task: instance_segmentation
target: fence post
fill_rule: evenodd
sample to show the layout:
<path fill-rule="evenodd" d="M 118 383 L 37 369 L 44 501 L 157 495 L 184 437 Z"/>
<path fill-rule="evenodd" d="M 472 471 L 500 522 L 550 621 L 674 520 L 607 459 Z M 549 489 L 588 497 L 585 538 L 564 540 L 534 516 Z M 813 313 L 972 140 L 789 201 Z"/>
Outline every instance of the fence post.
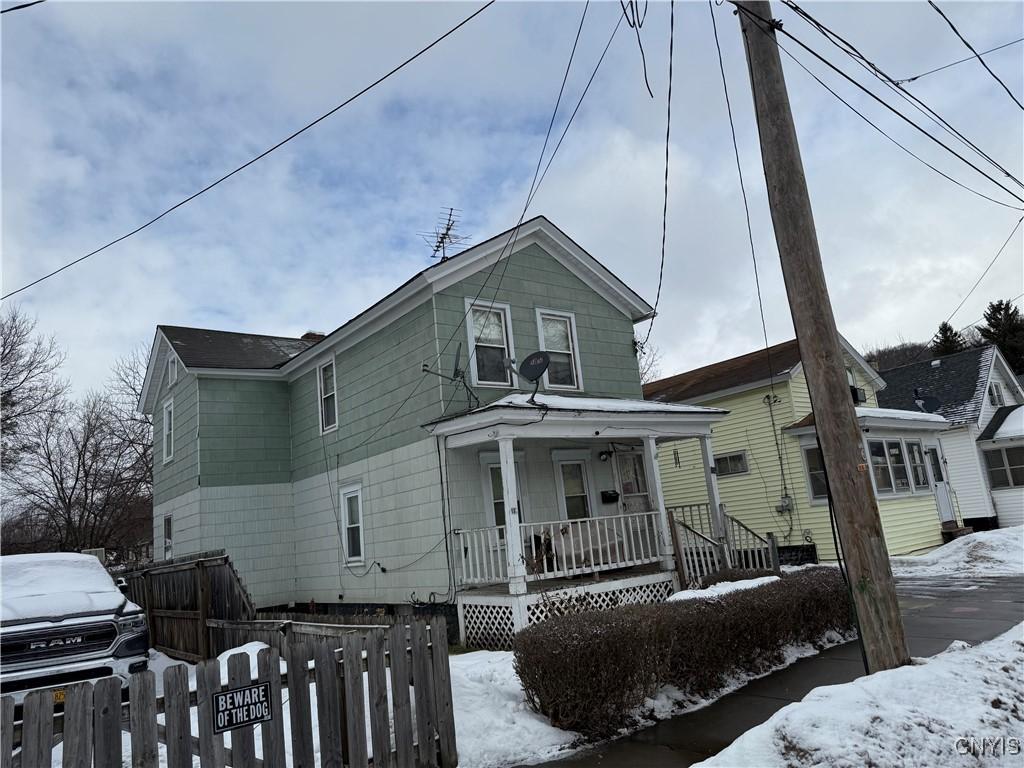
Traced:
<path fill-rule="evenodd" d="M 776 538 L 773 532 L 768 532 L 766 535 L 769 547 L 769 554 L 771 570 L 777 574 L 781 573 L 780 561 L 779 556 Z"/>
<path fill-rule="evenodd" d="M 211 658 L 210 647 L 210 632 L 206 622 L 209 618 L 211 597 L 210 590 L 210 576 L 202 560 L 196 560 L 196 576 L 198 603 L 199 625 L 198 630 L 199 654 L 204 660 Z"/>
<path fill-rule="evenodd" d="M 14 713 L 15 707 L 13 696 L 5 696 L 0 701 L 2 705 L 2 715 L 0 715 L 0 768 L 11 768 L 13 760 Z"/>
<path fill-rule="evenodd" d="M 679 580 L 679 589 L 685 589 L 689 583 L 688 579 L 686 559 L 686 553 L 683 547 L 678 527 L 678 523 L 673 516 L 670 519 L 670 529 L 674 551 L 675 551 L 677 577 Z"/>
<path fill-rule="evenodd" d="M 150 578 L 150 572 L 147 570 L 143 572 L 143 586 L 147 624 L 150 635 L 150 645 L 154 647 L 161 644 L 156 636 L 155 627 L 153 620 L 152 590 Z"/>

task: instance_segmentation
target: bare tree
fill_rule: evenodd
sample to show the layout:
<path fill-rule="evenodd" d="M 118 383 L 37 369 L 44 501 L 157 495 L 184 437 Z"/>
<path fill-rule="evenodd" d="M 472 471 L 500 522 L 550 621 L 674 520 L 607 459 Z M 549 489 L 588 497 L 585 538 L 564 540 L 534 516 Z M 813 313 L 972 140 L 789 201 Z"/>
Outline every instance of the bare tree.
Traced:
<path fill-rule="evenodd" d="M 661 350 L 656 346 L 649 342 L 645 344 L 635 337 L 634 340 L 634 347 L 636 351 L 639 371 L 642 384 L 647 384 L 659 378 L 661 374 Z"/>
<path fill-rule="evenodd" d="M 31 435 L 34 431 L 33 422 L 37 419 L 50 417 L 64 408 L 67 384 L 57 376 L 65 356 L 53 337 L 45 337 L 36 332 L 36 320 L 22 312 L 19 306 L 11 304 L 0 315 L 0 442 L 2 446 L 0 466 L 6 473 L 17 464 L 20 458 L 31 445 Z"/>

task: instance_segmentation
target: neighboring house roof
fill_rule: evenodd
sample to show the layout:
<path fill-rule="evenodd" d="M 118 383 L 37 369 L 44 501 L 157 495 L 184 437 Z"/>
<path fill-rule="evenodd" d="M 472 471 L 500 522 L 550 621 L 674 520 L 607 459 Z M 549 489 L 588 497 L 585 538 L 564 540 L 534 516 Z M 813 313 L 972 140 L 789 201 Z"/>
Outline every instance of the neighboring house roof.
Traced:
<path fill-rule="evenodd" d="M 649 400 L 672 402 L 685 402 L 708 397 L 714 394 L 764 385 L 772 378 L 779 380 L 788 379 L 799 370 L 801 362 L 798 342 L 794 339 L 763 349 L 655 381 L 644 385 L 644 397 Z M 844 351 L 860 365 L 866 376 L 874 381 L 877 389 L 883 388 L 885 383 L 856 350 L 840 335 L 840 341 Z"/>
<path fill-rule="evenodd" d="M 712 393 L 769 379 L 769 357 L 771 362 L 771 376 L 781 377 L 789 373 L 800 360 L 799 347 L 795 339 L 760 350 L 645 384 L 643 390 L 645 399 L 669 402 L 681 402 Z"/>
<path fill-rule="evenodd" d="M 932 360 L 926 360 L 886 370 L 881 373 L 887 384 L 886 389 L 878 394 L 879 405 L 883 407 L 910 410 L 921 410 L 916 401 L 925 397 L 937 398 L 939 405 L 931 409 L 954 424 L 978 422 L 986 394 L 988 377 L 997 348 L 990 346 L 973 348 Z"/>
<path fill-rule="evenodd" d="M 316 343 L 311 340 L 174 326 L 161 325 L 157 327 L 164 335 L 185 367 L 237 369 L 273 369 L 279 367 Z"/>
<path fill-rule="evenodd" d="M 991 420 L 976 440 L 979 442 L 992 440 L 1019 439 L 1024 436 L 1024 404 L 1004 406 L 997 409 Z"/>
<path fill-rule="evenodd" d="M 926 413 L 919 410 L 904 410 L 856 406 L 855 411 L 858 422 L 863 426 L 886 426 L 897 428 L 936 430 L 944 430 L 950 423 L 943 417 L 937 414 Z M 783 428 L 786 431 L 811 430 L 816 425 L 813 412 Z"/>

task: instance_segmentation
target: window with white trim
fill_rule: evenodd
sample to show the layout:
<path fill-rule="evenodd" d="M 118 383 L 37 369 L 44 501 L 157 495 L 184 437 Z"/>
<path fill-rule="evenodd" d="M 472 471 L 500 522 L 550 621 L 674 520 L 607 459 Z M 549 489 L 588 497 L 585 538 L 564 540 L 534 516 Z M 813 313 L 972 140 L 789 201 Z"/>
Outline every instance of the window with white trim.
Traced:
<path fill-rule="evenodd" d="M 571 520 L 587 518 L 591 516 L 586 463 L 582 461 L 558 461 L 561 499 L 566 518 Z"/>
<path fill-rule="evenodd" d="M 1024 487 L 1024 446 L 990 449 L 984 451 L 984 455 L 989 479 L 990 488 L 995 489 L 1013 487 Z"/>
<path fill-rule="evenodd" d="M 361 485 L 351 485 L 340 489 L 341 503 L 344 527 L 345 541 L 345 555 L 347 563 L 362 562 L 364 557 L 363 516 L 361 497 Z"/>
<path fill-rule="evenodd" d="M 906 440 L 905 442 L 910 470 L 911 476 L 915 489 L 922 490 L 929 488 L 929 483 L 926 466 L 926 461 L 924 451 L 920 441 L 916 441 Z"/>
<path fill-rule="evenodd" d="M 811 498 L 815 500 L 827 499 L 828 493 L 825 468 L 821 451 L 816 447 L 808 447 L 803 450 L 807 473 Z"/>
<path fill-rule="evenodd" d="M 581 390 L 579 358 L 576 339 L 575 319 L 572 314 L 538 309 L 538 326 L 540 349 L 548 353 L 550 360 L 550 364 L 545 375 L 545 384 L 547 388 Z"/>
<path fill-rule="evenodd" d="M 907 459 L 908 452 L 904 445 L 904 441 L 898 439 L 868 440 L 868 451 L 876 492 L 881 494 L 907 492 L 912 491 L 911 466 Z M 918 462 L 920 472 L 924 475 L 923 455 Z M 925 477 L 923 484 L 917 487 L 924 489 L 929 487 Z M 917 443 L 918 452 L 921 446 Z"/>
<path fill-rule="evenodd" d="M 996 407 L 1001 407 L 1005 405 L 1005 400 L 1001 385 L 997 382 L 990 382 L 988 390 L 988 399 L 991 406 Z"/>
<path fill-rule="evenodd" d="M 172 353 L 167 360 L 167 385 L 170 386 L 176 383 L 178 372 L 177 358 Z"/>
<path fill-rule="evenodd" d="M 742 451 L 733 453 L 715 456 L 714 459 L 717 477 L 723 477 L 733 475 L 744 474 L 748 472 L 747 456 L 745 451 Z"/>
<path fill-rule="evenodd" d="M 506 526 L 506 519 L 503 482 L 500 461 L 494 460 L 483 464 L 483 468 L 486 475 L 486 487 L 489 492 L 489 511 L 491 516 L 490 525 L 501 527 Z M 520 507 L 524 505 L 522 489 L 523 468 L 517 456 L 515 463 L 516 467 L 517 491 Z M 520 519 L 524 518 L 521 510 L 520 510 Z M 504 538 L 504 531 L 500 535 Z"/>
<path fill-rule="evenodd" d="M 510 320 L 508 307 L 489 304 L 487 305 L 472 305 L 470 311 L 470 347 L 469 354 L 472 360 L 473 383 L 479 385 L 509 387 L 513 385 L 512 373 L 506 365 L 505 359 L 513 357 L 510 339 Z"/>
<path fill-rule="evenodd" d="M 337 406 L 335 368 L 334 361 L 332 360 L 318 368 L 318 388 L 320 407 L 320 427 L 322 433 L 330 431 L 337 427 Z"/>
<path fill-rule="evenodd" d="M 170 461 L 173 457 L 174 447 L 174 413 L 173 398 L 163 403 L 162 418 L 162 435 L 163 463 Z"/>
<path fill-rule="evenodd" d="M 163 555 L 164 559 L 170 559 L 173 555 L 173 544 L 172 540 L 173 526 L 173 520 L 171 515 L 166 515 L 163 519 L 163 528 L 164 550 Z"/>

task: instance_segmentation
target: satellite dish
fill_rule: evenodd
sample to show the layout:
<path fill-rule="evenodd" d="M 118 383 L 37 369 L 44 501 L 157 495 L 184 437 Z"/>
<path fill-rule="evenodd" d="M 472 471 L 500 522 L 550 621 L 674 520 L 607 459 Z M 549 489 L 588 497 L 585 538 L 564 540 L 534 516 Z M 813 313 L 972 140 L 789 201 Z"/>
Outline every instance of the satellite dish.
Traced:
<path fill-rule="evenodd" d="M 942 404 L 940 400 L 933 396 L 925 395 L 920 399 L 921 406 L 926 413 L 936 413 Z"/>
<path fill-rule="evenodd" d="M 519 371 L 520 375 L 525 379 L 534 383 L 538 382 L 548 368 L 550 363 L 550 358 L 547 352 L 539 351 L 528 355 L 520 366 Z"/>

